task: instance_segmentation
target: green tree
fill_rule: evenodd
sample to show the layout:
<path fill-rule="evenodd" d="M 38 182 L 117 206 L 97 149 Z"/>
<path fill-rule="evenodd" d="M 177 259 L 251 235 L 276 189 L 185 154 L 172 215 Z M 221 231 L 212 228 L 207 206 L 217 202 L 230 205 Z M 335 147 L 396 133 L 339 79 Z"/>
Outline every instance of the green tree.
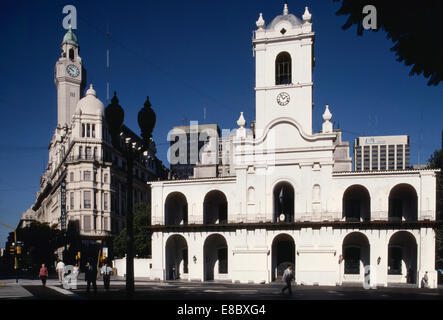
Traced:
<path fill-rule="evenodd" d="M 29 269 L 32 273 L 36 273 L 39 269 L 39 266 L 44 262 L 50 269 L 54 264 L 56 257 L 54 253 L 56 249 L 64 245 L 64 238 L 63 234 L 60 230 L 51 227 L 47 224 L 34 221 L 28 227 L 22 228 L 17 230 L 17 241 L 23 242 L 22 252 L 19 258 L 19 267 Z M 12 232 L 8 236 L 7 246 L 9 247 L 14 240 L 14 236 Z M 13 259 L 12 254 L 9 259 Z"/>
<path fill-rule="evenodd" d="M 409 75 L 419 75 L 422 73 L 428 79 L 428 85 L 438 85 L 443 79 L 443 65 L 440 58 L 443 54 L 443 47 L 441 41 L 436 39 L 436 35 L 441 35 L 443 32 L 443 25 L 440 21 L 443 10 L 443 1 L 439 0 L 423 0 L 419 2 L 414 0 L 404 0 L 400 1 L 386 0 L 333 0 L 342 4 L 336 14 L 349 16 L 342 28 L 347 29 L 353 25 L 357 25 L 357 34 L 362 35 L 364 31 L 363 24 L 363 20 L 367 14 L 363 13 L 363 8 L 367 5 L 372 5 L 376 8 L 377 16 L 377 30 L 384 30 L 388 38 L 395 44 L 391 49 L 395 54 L 398 62 L 403 62 L 407 66 L 413 66 Z"/>
<path fill-rule="evenodd" d="M 150 206 L 145 203 L 137 203 L 134 214 L 134 244 L 135 256 L 142 257 L 146 257 L 151 255 L 151 234 L 148 229 L 150 225 L 151 221 L 151 213 Z M 114 239 L 113 245 L 114 253 L 115 257 L 123 257 L 126 253 L 126 245 L 127 241 L 126 236 L 126 227 L 124 227 L 118 235 Z"/>

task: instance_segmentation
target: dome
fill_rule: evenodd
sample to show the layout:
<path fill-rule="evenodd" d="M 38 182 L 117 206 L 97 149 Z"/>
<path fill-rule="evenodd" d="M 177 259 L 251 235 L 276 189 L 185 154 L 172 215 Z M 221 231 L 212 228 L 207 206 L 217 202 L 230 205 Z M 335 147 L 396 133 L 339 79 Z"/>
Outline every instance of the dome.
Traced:
<path fill-rule="evenodd" d="M 92 83 L 87 91 L 86 96 L 79 101 L 77 105 L 77 112 L 81 111 L 81 114 L 96 115 L 104 116 L 104 106 L 102 102 L 96 97 L 96 92 L 93 88 Z"/>
<path fill-rule="evenodd" d="M 267 26 L 267 30 L 273 30 L 277 24 L 283 21 L 288 21 L 293 27 L 297 26 L 301 26 L 303 23 L 301 20 L 294 15 L 292 14 L 282 14 L 284 15 L 279 15 L 273 19 L 271 23 Z"/>
<path fill-rule="evenodd" d="M 70 26 L 68 31 L 64 36 L 62 44 L 68 43 L 69 44 L 78 45 L 77 38 L 73 32 L 72 31 L 71 27 Z"/>

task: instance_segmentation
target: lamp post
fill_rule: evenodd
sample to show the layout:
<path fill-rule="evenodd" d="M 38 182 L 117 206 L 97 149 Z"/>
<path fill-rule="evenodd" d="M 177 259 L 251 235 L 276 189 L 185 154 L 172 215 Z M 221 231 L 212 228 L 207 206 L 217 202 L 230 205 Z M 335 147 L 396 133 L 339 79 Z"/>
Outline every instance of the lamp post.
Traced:
<path fill-rule="evenodd" d="M 126 290 L 127 298 L 132 298 L 135 290 L 134 281 L 134 230 L 133 221 L 134 217 L 133 208 L 133 174 L 134 160 L 148 148 L 152 135 L 152 131 L 155 125 L 156 117 L 148 98 L 138 115 L 138 122 L 142 132 L 143 142 L 140 144 L 128 137 L 125 137 L 124 132 L 121 130 L 124 118 L 124 110 L 118 103 L 118 99 L 115 92 L 111 102 L 106 109 L 105 115 L 111 136 L 113 147 L 121 151 L 126 160 L 127 166 L 126 170 L 127 198 L 126 227 L 126 241 L 127 250 L 126 261 Z M 122 138 L 124 143 L 121 145 Z"/>

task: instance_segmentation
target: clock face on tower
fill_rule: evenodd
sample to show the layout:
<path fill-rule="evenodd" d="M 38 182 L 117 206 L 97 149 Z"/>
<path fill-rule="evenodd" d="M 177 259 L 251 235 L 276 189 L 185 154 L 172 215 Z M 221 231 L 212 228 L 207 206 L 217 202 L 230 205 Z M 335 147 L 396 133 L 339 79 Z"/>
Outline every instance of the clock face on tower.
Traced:
<path fill-rule="evenodd" d="M 68 74 L 72 77 L 77 77 L 79 75 L 79 71 L 78 67 L 72 64 L 71 64 L 67 66 L 66 70 Z"/>
<path fill-rule="evenodd" d="M 277 97 L 277 103 L 281 106 L 286 106 L 290 101 L 290 97 L 288 93 L 284 92 L 281 92 Z"/>

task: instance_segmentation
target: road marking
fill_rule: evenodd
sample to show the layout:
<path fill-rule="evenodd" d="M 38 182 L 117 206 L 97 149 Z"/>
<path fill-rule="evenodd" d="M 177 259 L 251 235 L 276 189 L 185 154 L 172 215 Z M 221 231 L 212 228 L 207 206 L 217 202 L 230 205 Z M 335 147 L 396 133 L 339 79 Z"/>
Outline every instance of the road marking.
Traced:
<path fill-rule="evenodd" d="M 329 293 L 341 296 L 344 296 L 344 294 L 336 291 L 330 290 L 332 291 L 326 291 Z"/>
<path fill-rule="evenodd" d="M 86 299 L 82 297 L 75 293 L 71 291 L 67 290 L 54 286 L 48 286 L 46 287 L 63 294 L 66 295 L 67 295 L 75 299 L 83 300 Z"/>

